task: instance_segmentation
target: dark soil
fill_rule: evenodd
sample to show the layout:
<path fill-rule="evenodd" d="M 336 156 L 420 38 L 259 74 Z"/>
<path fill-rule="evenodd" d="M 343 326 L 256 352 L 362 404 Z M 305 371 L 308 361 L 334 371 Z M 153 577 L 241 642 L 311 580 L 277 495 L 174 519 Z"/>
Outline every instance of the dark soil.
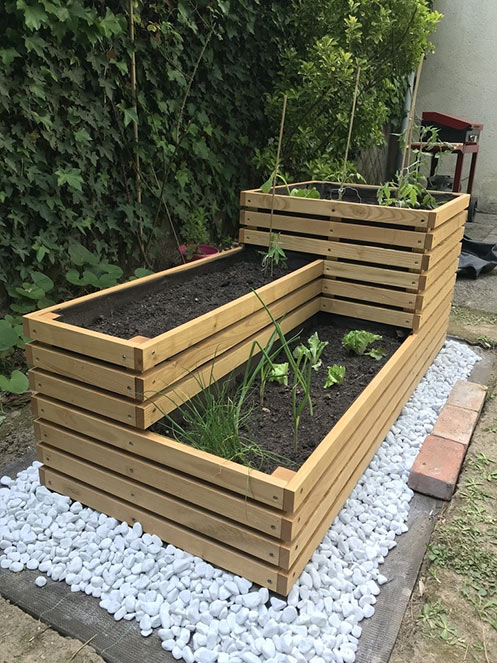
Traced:
<path fill-rule="evenodd" d="M 376 329 L 368 324 L 368 330 L 381 334 L 384 338 L 372 347 L 382 346 L 388 353 L 379 361 L 367 355 L 359 356 L 351 353 L 342 346 L 342 338 L 349 330 L 366 328 L 365 324 L 358 321 L 357 326 L 335 326 L 329 323 L 330 316 L 324 315 L 314 320 L 312 326 L 307 326 L 301 334 L 301 342 L 305 342 L 314 331 L 318 332 L 320 340 L 329 342 L 322 354 L 322 366 L 312 374 L 312 398 L 314 413 L 311 418 L 307 406 L 301 417 L 297 452 L 293 451 L 293 425 L 291 405 L 291 388 L 274 383 L 266 384 L 264 406 L 260 406 L 258 398 L 259 382 L 255 386 L 252 401 L 253 408 L 248 421 L 248 436 L 266 450 L 279 457 L 276 461 L 272 458 L 265 458 L 262 465 L 257 457 L 250 462 L 254 467 L 270 474 L 280 465 L 295 469 L 299 468 L 401 344 L 403 339 L 391 328 Z M 334 364 L 343 365 L 347 368 L 343 385 L 323 389 L 328 367 Z M 171 431 L 163 420 L 156 423 L 152 429 L 171 437 Z M 285 362 L 283 354 L 276 361 Z"/>
<path fill-rule="evenodd" d="M 263 272 L 261 265 L 261 257 L 256 250 L 246 250 L 238 261 L 227 264 L 222 260 L 217 261 L 211 265 L 218 268 L 207 273 L 196 273 L 184 274 L 181 279 L 170 280 L 166 279 L 160 289 L 113 308 L 110 312 L 82 325 L 89 329 L 125 339 L 129 339 L 137 335 L 152 338 L 176 327 L 248 293 L 282 276 L 303 263 L 286 268 L 276 267 L 273 275 Z M 72 321 L 69 310 L 64 316 L 64 322 L 79 324 Z M 313 259 L 308 256 L 307 263 Z"/>

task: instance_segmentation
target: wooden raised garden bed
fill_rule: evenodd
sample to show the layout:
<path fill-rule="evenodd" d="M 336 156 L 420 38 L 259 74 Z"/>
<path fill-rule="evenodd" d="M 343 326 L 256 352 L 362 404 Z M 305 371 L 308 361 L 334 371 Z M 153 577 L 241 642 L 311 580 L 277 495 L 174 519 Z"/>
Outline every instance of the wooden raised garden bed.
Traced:
<path fill-rule="evenodd" d="M 309 262 L 257 290 L 288 333 L 321 311 L 405 328 L 409 335 L 296 472 L 280 466 L 271 474 L 252 469 L 180 443 L 149 429 L 167 410 L 199 393 L 199 381 L 209 382 L 211 371 L 217 380 L 245 362 L 255 339 L 264 345 L 274 329 L 255 294 L 249 293 L 153 338 L 121 338 L 82 327 L 95 315 L 103 316 L 171 279 L 182 279 L 200 269 L 207 279 L 209 270 L 231 263 L 246 249 L 237 249 L 25 316 L 25 333 L 33 340 L 27 350 L 32 388 L 42 484 L 128 523 L 139 519 L 146 530 L 200 557 L 286 596 L 445 339 L 468 195 L 456 196 L 433 212 L 384 208 L 276 195 L 273 228 L 280 233 L 284 248 L 310 253 Z M 244 244 L 267 245 L 270 196 L 255 191 L 242 194 L 241 237 Z"/>

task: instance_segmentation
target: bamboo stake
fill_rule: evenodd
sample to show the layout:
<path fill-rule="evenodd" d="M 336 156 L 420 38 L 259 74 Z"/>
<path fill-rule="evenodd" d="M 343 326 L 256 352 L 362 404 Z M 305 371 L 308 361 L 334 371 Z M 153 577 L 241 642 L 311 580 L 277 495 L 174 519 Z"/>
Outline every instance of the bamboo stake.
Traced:
<path fill-rule="evenodd" d="M 423 52 L 419 62 L 416 74 L 416 79 L 411 102 L 408 127 L 406 133 L 402 161 L 400 170 L 399 185 L 398 190 L 400 190 L 400 186 L 404 175 L 404 170 L 409 163 L 410 153 L 410 149 L 414 120 L 415 108 L 421 74 L 424 58 L 424 54 Z"/>
<path fill-rule="evenodd" d="M 350 147 L 353 126 L 354 122 L 357 98 L 358 94 L 359 81 L 360 77 L 360 67 L 358 67 L 357 71 L 355 87 L 354 91 L 348 135 L 344 160 L 342 175 L 340 186 L 338 192 L 338 200 L 342 200 L 344 191 L 344 185 L 346 176 L 348 156 Z"/>
<path fill-rule="evenodd" d="M 284 128 L 286 112 L 287 99 L 287 95 L 284 94 L 281 120 L 280 124 L 280 128 L 275 167 L 273 175 L 272 197 L 271 204 L 270 218 L 269 237 L 270 242 L 271 240 L 273 221 L 275 192 L 277 176 L 279 168 L 279 164 L 281 149 L 282 140 Z"/>
<path fill-rule="evenodd" d="M 129 0 L 129 29 L 130 37 L 133 47 L 131 55 L 131 70 L 130 74 L 131 80 L 131 89 L 134 113 L 137 118 L 137 90 L 136 67 L 136 58 L 134 48 L 135 37 L 134 24 L 134 9 L 133 4 L 134 0 Z M 135 170 L 137 193 L 137 201 L 140 205 L 142 201 L 141 175 L 140 158 L 139 159 L 138 145 L 139 135 L 138 122 L 133 119 L 133 130 L 135 150 Z M 140 234 L 142 234 L 141 224 L 140 226 Z"/>

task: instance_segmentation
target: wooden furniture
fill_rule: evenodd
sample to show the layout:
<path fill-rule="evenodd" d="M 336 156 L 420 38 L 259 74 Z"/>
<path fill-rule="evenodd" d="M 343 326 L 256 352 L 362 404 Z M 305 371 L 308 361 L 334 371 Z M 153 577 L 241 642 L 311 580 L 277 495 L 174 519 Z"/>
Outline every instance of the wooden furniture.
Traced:
<path fill-rule="evenodd" d="M 123 340 L 63 322 L 66 309 L 78 306 L 82 316 L 108 305 L 109 297 L 134 298 L 138 292 L 186 270 L 204 269 L 208 261 L 230 261 L 240 248 L 25 316 L 25 333 L 34 340 L 27 347 L 32 389 L 42 484 L 89 506 L 131 523 L 139 519 L 144 529 L 189 552 L 286 596 L 417 384 L 444 342 L 468 195 L 461 194 L 431 213 L 275 195 L 274 223 L 284 247 L 314 254 L 312 262 L 257 291 L 289 332 L 320 310 L 413 329 L 409 336 L 296 473 L 281 467 L 270 475 L 212 456 L 148 430 L 164 411 L 198 392 L 198 380 L 213 371 L 216 380 L 245 362 L 254 340 L 264 343 L 272 333 L 272 325 L 253 292 L 152 339 Z M 270 197 L 258 191 L 242 192 L 241 242 L 267 247 Z"/>

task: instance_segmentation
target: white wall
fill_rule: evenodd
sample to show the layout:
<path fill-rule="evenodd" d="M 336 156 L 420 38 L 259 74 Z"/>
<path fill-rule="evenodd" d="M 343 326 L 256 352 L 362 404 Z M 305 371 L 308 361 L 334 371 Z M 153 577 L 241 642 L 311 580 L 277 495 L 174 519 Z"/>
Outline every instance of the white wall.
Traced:
<path fill-rule="evenodd" d="M 483 212 L 497 212 L 497 0 L 435 0 L 433 8 L 445 15 L 432 38 L 436 51 L 425 58 L 416 105 L 416 115 L 420 116 L 422 111 L 438 111 L 469 119 L 483 124 L 473 193 L 478 196 L 478 209 Z M 453 174 L 456 157 L 445 157 L 437 171 L 441 174 Z M 465 159 L 465 177 L 469 166 L 470 154 Z M 465 191 L 465 181 L 461 189 Z"/>

